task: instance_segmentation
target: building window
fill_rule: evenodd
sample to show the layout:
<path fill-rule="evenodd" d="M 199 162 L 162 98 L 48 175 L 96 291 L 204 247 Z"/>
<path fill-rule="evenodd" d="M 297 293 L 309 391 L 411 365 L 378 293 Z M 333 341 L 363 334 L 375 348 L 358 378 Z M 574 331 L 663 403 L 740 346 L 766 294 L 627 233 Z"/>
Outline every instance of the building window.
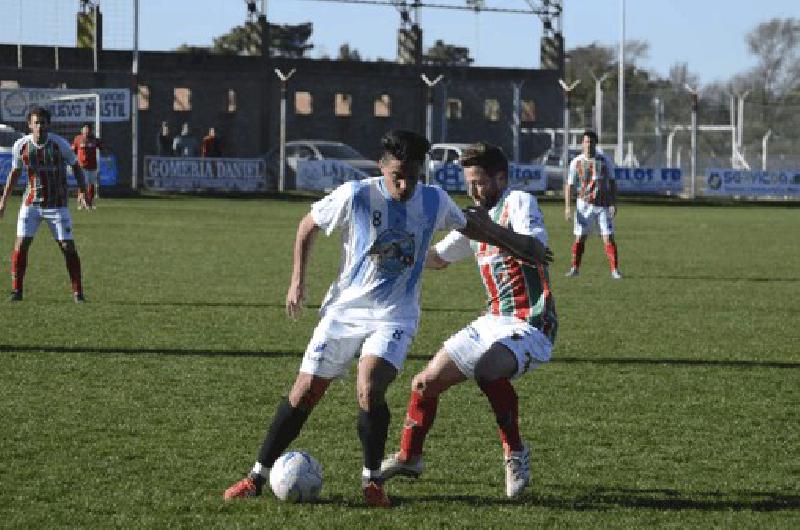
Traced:
<path fill-rule="evenodd" d="M 340 93 L 335 93 L 335 107 L 334 111 L 336 116 L 345 117 L 352 115 L 352 95 L 348 94 Z"/>
<path fill-rule="evenodd" d="M 485 99 L 484 112 L 485 118 L 490 121 L 499 121 L 500 117 L 500 106 L 498 100 L 494 99 Z"/>
<path fill-rule="evenodd" d="M 150 102 L 150 90 L 149 86 L 145 85 L 138 85 L 138 109 L 144 111 L 149 110 Z"/>
<path fill-rule="evenodd" d="M 187 88 L 174 88 L 174 99 L 173 110 L 178 111 L 191 111 L 191 89 Z"/>
<path fill-rule="evenodd" d="M 227 98 L 226 111 L 229 113 L 235 113 L 237 109 L 237 102 L 236 93 L 234 89 L 228 89 L 227 94 Z"/>
<path fill-rule="evenodd" d="M 374 105 L 374 117 L 391 117 L 391 100 L 390 95 L 384 94 L 375 98 Z"/>
<path fill-rule="evenodd" d="M 295 113 L 299 115 L 311 115 L 313 112 L 313 100 L 312 95 L 308 92 L 303 91 L 295 92 Z"/>
<path fill-rule="evenodd" d="M 0 80 L 0 88 L 3 89 L 18 89 L 19 87 L 19 82 L 15 80 Z"/>
<path fill-rule="evenodd" d="M 446 106 L 446 118 L 452 120 L 462 119 L 462 105 L 461 100 L 453 98 L 448 98 Z"/>
<path fill-rule="evenodd" d="M 534 100 L 521 100 L 521 108 L 520 117 L 522 122 L 532 122 L 536 121 L 536 108 Z"/>

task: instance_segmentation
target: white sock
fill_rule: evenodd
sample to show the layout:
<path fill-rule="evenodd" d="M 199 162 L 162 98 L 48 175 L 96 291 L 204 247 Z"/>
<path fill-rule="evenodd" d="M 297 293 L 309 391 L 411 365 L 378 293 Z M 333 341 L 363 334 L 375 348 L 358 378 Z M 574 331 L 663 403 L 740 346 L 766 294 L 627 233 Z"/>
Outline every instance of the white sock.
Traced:
<path fill-rule="evenodd" d="M 264 468 L 260 462 L 256 462 L 253 467 L 250 473 L 257 474 L 263 478 L 267 478 L 269 474 L 269 469 L 265 467 Z"/>
<path fill-rule="evenodd" d="M 380 479 L 381 475 L 380 470 L 371 470 L 365 467 L 362 470 L 362 478 L 368 480 Z"/>

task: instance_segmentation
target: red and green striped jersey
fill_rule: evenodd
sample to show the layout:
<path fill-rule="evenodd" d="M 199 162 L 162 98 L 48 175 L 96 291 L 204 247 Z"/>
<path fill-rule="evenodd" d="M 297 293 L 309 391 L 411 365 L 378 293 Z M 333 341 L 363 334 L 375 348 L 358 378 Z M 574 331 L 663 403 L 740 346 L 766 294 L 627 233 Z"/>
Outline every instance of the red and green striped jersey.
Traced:
<path fill-rule="evenodd" d="M 48 133 L 47 139 L 41 146 L 35 143 L 32 135 L 28 135 L 16 141 L 12 150 L 12 169 L 25 169 L 27 173 L 27 186 L 23 200 L 24 205 L 35 205 L 48 208 L 55 207 L 66 207 L 68 186 L 67 179 L 67 165 L 74 165 L 77 161 L 76 156 L 68 142 L 58 135 Z"/>
<path fill-rule="evenodd" d="M 569 186 L 577 184 L 577 198 L 591 204 L 603 207 L 609 206 L 609 180 L 614 178 L 610 165 L 602 154 L 598 154 L 590 159 L 581 153 L 571 161 L 568 174 L 568 182 Z"/>
<path fill-rule="evenodd" d="M 471 241 L 458 232 L 453 232 L 436 246 L 436 252 L 443 259 L 450 262 L 462 259 L 471 253 L 475 255 L 481 277 L 487 293 L 487 312 L 495 315 L 512 316 L 530 323 L 554 342 L 557 326 L 557 318 L 554 299 L 546 266 L 533 266 L 522 263 L 505 251 L 485 243 Z M 547 235 L 540 209 L 534 196 L 526 192 L 508 189 L 489 213 L 494 221 L 517 232 L 534 236 L 547 245 Z"/>

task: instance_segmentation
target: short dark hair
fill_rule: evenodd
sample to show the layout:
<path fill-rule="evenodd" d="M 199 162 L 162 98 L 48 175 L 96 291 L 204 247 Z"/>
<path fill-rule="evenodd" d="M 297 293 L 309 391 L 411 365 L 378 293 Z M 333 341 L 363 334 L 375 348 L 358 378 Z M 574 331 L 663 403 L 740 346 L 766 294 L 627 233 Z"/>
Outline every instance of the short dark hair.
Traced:
<path fill-rule="evenodd" d="M 473 144 L 466 148 L 462 153 L 460 157 L 460 163 L 462 167 L 468 167 L 477 166 L 483 168 L 490 176 L 494 176 L 498 172 L 508 173 L 508 160 L 501 148 L 496 145 L 481 141 Z"/>
<path fill-rule="evenodd" d="M 93 130 L 93 124 L 90 122 L 85 122 L 81 124 L 81 129 L 84 127 L 89 127 L 90 130 Z"/>
<path fill-rule="evenodd" d="M 385 158 L 388 155 L 402 162 L 422 162 L 430 148 L 430 142 L 423 136 L 411 131 L 403 130 L 390 130 L 381 138 L 383 152 L 381 158 Z"/>
<path fill-rule="evenodd" d="M 586 129 L 583 134 L 583 136 L 587 136 L 596 143 L 598 142 L 598 137 L 597 133 L 593 130 L 590 129 Z"/>
<path fill-rule="evenodd" d="M 26 123 L 30 123 L 31 118 L 34 114 L 44 119 L 48 124 L 51 122 L 51 116 L 50 112 L 46 108 L 35 105 L 29 108 L 26 114 Z"/>

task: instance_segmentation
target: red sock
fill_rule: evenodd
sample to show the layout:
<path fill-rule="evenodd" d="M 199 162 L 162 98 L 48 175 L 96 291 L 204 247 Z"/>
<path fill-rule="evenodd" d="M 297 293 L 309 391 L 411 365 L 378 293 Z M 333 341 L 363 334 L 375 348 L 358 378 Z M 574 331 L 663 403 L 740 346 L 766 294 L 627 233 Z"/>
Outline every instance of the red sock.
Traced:
<path fill-rule="evenodd" d="M 81 268 L 80 260 L 77 252 L 65 252 L 65 259 L 72 286 L 73 293 L 82 293 Z"/>
<path fill-rule="evenodd" d="M 22 249 L 12 251 L 11 262 L 12 290 L 18 291 L 22 291 L 23 287 L 23 282 L 27 264 L 27 249 Z"/>
<path fill-rule="evenodd" d="M 584 241 L 575 241 L 572 247 L 572 268 L 578 269 L 580 266 L 583 252 L 584 252 Z"/>
<path fill-rule="evenodd" d="M 615 242 L 610 242 L 605 245 L 605 252 L 608 258 L 611 271 L 618 269 L 618 257 L 617 248 Z"/>
<path fill-rule="evenodd" d="M 520 437 L 518 419 L 518 397 L 508 378 L 501 378 L 490 382 L 478 384 L 488 398 L 494 412 L 499 429 L 500 437 L 505 451 L 518 451 L 524 448 Z"/>
<path fill-rule="evenodd" d="M 87 191 L 86 196 L 88 204 L 92 204 L 94 199 L 94 195 L 95 187 L 93 184 L 89 184 L 87 188 Z"/>
<path fill-rule="evenodd" d="M 434 398 L 424 398 L 420 392 L 412 391 L 408 404 L 405 424 L 401 435 L 400 452 L 400 457 L 404 460 L 409 459 L 407 458 L 421 455 L 425 438 L 435 418 L 438 405 L 438 397 Z"/>

